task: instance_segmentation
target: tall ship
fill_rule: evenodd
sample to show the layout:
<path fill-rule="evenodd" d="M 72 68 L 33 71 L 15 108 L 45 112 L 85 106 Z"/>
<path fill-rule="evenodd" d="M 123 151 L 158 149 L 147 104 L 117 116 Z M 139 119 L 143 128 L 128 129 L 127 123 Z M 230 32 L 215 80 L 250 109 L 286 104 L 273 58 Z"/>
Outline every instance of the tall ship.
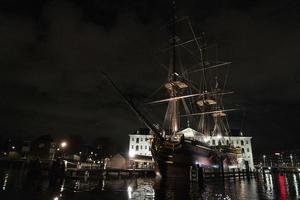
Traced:
<path fill-rule="evenodd" d="M 223 97 L 233 92 L 224 90 L 227 79 L 222 77 L 228 76 L 221 73 L 219 69 L 228 67 L 231 62 L 222 62 L 217 59 L 211 60 L 207 52 L 210 47 L 206 44 L 204 34 L 197 37 L 191 24 L 189 18 L 185 17 L 180 19 L 173 19 L 168 28 L 171 34 L 168 47 L 163 50 L 169 52 L 169 58 L 167 78 L 160 88 L 155 91 L 165 93 L 165 98 L 153 100 L 147 103 L 147 106 L 166 106 L 165 110 L 164 119 L 160 121 L 151 121 L 148 113 L 144 112 L 128 97 L 124 96 L 122 92 L 106 74 L 104 75 L 145 125 L 150 129 L 153 136 L 149 142 L 151 143 L 151 152 L 161 176 L 168 177 L 189 176 L 191 166 L 196 166 L 206 168 L 227 168 L 237 164 L 237 160 L 242 154 L 241 149 L 233 146 L 231 142 L 222 138 L 226 136 L 230 138 L 230 130 L 227 118 L 227 113 L 236 110 L 223 107 Z M 187 28 L 183 31 L 190 33 L 190 38 L 181 39 L 177 34 L 178 23 L 185 24 Z M 217 145 L 211 145 L 212 137 L 218 138 Z"/>

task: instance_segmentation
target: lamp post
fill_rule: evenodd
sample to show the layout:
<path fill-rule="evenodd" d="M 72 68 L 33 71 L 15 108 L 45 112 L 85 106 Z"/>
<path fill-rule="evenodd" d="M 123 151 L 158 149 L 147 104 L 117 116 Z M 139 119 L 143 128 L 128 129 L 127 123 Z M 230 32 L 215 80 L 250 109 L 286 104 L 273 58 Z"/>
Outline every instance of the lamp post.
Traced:
<path fill-rule="evenodd" d="M 64 155 L 65 151 L 64 151 L 67 146 L 67 142 L 66 141 L 62 141 L 60 144 L 60 145 L 62 152 L 62 158 L 64 158 Z"/>
<path fill-rule="evenodd" d="M 266 164 L 265 159 L 266 159 L 266 155 L 263 155 L 264 166 L 265 168 Z"/>
<path fill-rule="evenodd" d="M 294 166 L 293 159 L 293 155 L 291 154 L 290 153 L 291 165 L 293 168 Z"/>

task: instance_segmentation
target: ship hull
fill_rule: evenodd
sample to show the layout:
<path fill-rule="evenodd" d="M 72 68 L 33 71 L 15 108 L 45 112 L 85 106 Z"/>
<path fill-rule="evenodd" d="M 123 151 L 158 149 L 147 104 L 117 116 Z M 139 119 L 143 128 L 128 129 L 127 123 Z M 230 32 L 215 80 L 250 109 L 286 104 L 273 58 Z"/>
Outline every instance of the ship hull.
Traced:
<path fill-rule="evenodd" d="M 200 143 L 194 143 L 194 141 L 185 140 L 173 146 L 162 144 L 153 144 L 151 149 L 153 157 L 155 160 L 157 165 L 157 169 L 162 177 L 189 178 L 190 174 L 190 167 L 193 166 L 198 165 L 205 168 L 214 166 L 219 164 L 219 160 L 218 155 L 215 151 L 208 146 Z"/>

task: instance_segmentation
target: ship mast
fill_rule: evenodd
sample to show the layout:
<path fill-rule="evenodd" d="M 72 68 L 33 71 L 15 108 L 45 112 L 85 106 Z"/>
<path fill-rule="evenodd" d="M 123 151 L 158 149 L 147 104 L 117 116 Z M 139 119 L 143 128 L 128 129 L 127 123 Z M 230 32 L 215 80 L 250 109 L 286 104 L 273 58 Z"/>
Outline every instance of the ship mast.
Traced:
<path fill-rule="evenodd" d="M 176 42 L 177 44 L 176 37 L 176 18 L 175 13 L 176 5 L 174 0 L 172 3 L 172 58 L 170 64 L 169 74 L 168 81 L 165 85 L 169 93 L 170 98 L 174 98 L 170 101 L 169 100 L 167 111 L 165 117 L 165 123 L 169 125 L 168 129 L 173 136 L 178 132 L 180 124 L 179 111 L 179 104 L 178 99 L 176 99 L 178 87 L 178 85 L 181 82 L 177 80 L 179 75 L 176 68 Z"/>
<path fill-rule="evenodd" d="M 194 30 L 190 21 L 191 20 L 188 21 L 190 28 L 190 29 L 196 44 L 199 52 L 202 72 L 202 78 L 203 82 L 202 87 L 199 91 L 203 93 L 201 100 L 197 101 L 197 103 L 203 113 L 207 112 L 207 104 L 210 105 L 208 97 L 207 93 L 208 93 L 207 89 L 206 70 L 205 62 L 204 57 L 204 51 L 202 47 L 201 47 L 197 38 L 196 37 Z M 208 126 L 208 116 L 206 115 L 200 115 L 200 121 L 199 119 L 198 129 L 200 132 L 201 133 L 205 135 L 210 135 L 210 130 Z M 204 43 L 204 33 L 202 33 L 202 37 L 201 37 L 203 45 Z"/>

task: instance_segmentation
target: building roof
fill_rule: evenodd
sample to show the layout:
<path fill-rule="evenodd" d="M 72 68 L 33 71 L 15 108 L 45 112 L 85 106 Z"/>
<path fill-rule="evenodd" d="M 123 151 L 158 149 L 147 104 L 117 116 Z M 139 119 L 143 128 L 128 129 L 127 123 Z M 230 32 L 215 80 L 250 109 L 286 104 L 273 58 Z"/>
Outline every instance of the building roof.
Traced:
<path fill-rule="evenodd" d="M 138 129 L 131 134 L 144 135 L 149 135 L 150 134 L 150 130 L 147 128 L 140 128 Z"/>
<path fill-rule="evenodd" d="M 150 134 L 150 130 L 147 128 L 140 128 L 135 131 L 131 133 L 133 134 L 131 135 L 148 135 Z M 246 137 L 240 129 L 231 129 L 230 136 L 239 137 Z M 198 132 L 192 129 L 188 128 L 185 129 L 184 129 L 180 132 L 191 132 L 191 130 L 195 131 L 193 132 Z"/>

